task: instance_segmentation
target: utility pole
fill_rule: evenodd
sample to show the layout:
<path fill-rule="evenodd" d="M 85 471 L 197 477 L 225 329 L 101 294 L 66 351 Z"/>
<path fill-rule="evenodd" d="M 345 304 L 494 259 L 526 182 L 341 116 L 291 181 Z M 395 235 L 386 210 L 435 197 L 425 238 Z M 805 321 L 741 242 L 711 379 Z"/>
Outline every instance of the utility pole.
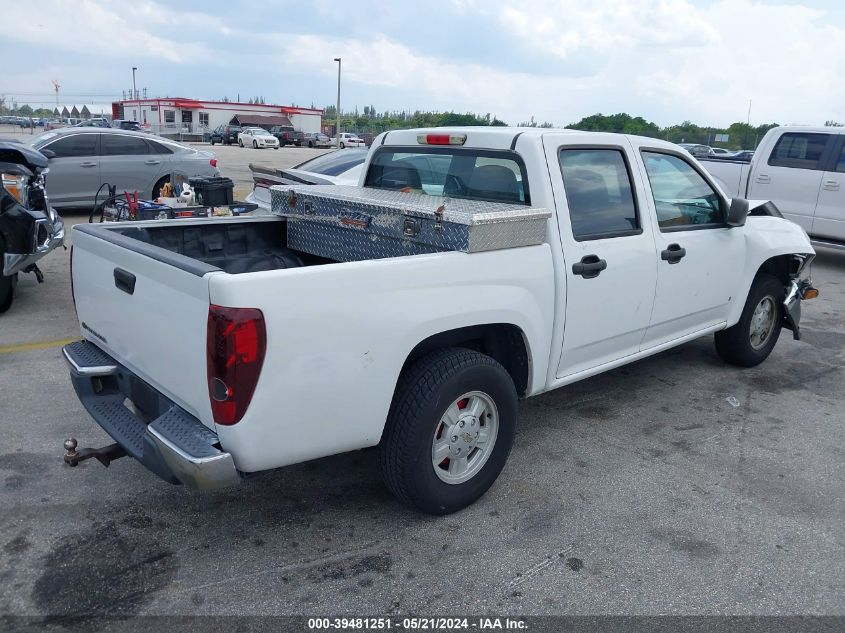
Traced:
<path fill-rule="evenodd" d="M 137 109 L 135 115 L 136 116 L 135 121 L 138 121 L 140 117 L 139 111 L 140 109 L 140 104 L 138 100 L 138 93 L 136 87 L 136 75 L 137 67 L 132 67 L 133 81 L 133 96 L 136 101 L 136 105 Z"/>
<path fill-rule="evenodd" d="M 341 116 L 340 111 L 341 103 L 340 99 L 341 91 L 341 58 L 339 57 L 334 59 L 338 64 L 338 81 L 337 94 L 336 117 L 336 147 L 340 150 L 340 124 Z"/>

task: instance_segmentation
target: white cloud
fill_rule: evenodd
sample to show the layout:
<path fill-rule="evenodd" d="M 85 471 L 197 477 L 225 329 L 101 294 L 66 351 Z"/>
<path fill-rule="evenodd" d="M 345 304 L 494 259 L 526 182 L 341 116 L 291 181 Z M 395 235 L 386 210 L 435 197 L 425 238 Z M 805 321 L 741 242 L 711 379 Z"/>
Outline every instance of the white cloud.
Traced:
<path fill-rule="evenodd" d="M 370 26 L 353 35 L 327 35 L 306 26 L 343 16 L 343 10 L 323 0 L 299 8 L 298 20 L 282 20 L 280 29 L 257 17 L 235 22 L 198 10 L 179 11 L 154 0 L 142 0 L 130 9 L 112 0 L 81 0 L 77 3 L 52 2 L 35 12 L 18 2 L 5 8 L 4 19 L 16 25 L 0 48 L 12 51 L 8 37 L 51 52 L 40 76 L 28 80 L 25 73 L 7 74 L 5 81 L 45 84 L 55 75 L 69 84 L 80 78 L 65 75 L 79 70 L 64 61 L 66 55 L 87 57 L 84 81 L 112 90 L 125 86 L 126 66 L 139 65 L 146 69 L 145 83 L 153 93 L 218 96 L 234 92 L 266 95 L 271 90 L 321 104 L 333 101 L 334 56 L 343 56 L 344 94 L 360 102 L 377 104 L 380 109 L 433 109 L 493 113 L 513 123 L 533 117 L 562 125 L 599 111 L 606 113 L 624 111 L 669 125 L 687 119 L 703 124 L 722 125 L 745 118 L 749 99 L 753 99 L 752 121 L 820 123 L 829 118 L 845 120 L 845 27 L 822 11 L 797 4 L 773 4 L 758 0 L 715 0 L 705 5 L 679 0 L 451 0 L 430 11 L 420 2 L 391 7 L 392 20 L 373 12 Z M 409 37 L 404 14 L 422 30 L 459 20 L 461 60 L 421 37 Z M 503 70 L 494 59 L 518 59 Z M 284 33 L 291 23 L 300 25 L 301 33 Z M 248 33 L 246 24 L 260 27 L 257 34 Z"/>

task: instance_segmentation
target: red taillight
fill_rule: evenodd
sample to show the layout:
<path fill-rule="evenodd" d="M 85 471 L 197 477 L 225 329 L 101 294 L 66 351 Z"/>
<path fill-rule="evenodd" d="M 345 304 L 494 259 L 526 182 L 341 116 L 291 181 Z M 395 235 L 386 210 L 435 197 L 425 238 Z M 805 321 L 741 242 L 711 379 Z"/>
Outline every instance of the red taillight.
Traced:
<path fill-rule="evenodd" d="M 441 134 L 421 134 L 416 137 L 419 144 L 438 145 L 463 145 L 466 141 L 466 134 Z"/>
<path fill-rule="evenodd" d="M 214 420 L 219 425 L 233 425 L 240 421 L 248 408 L 260 374 L 266 350 L 266 331 L 262 311 L 251 308 L 233 308 L 210 305 L 207 328 L 207 371 L 209 395 Z"/>
<path fill-rule="evenodd" d="M 215 168 L 217 167 L 218 162 L 216 158 L 213 158 L 209 160 L 210 165 Z"/>

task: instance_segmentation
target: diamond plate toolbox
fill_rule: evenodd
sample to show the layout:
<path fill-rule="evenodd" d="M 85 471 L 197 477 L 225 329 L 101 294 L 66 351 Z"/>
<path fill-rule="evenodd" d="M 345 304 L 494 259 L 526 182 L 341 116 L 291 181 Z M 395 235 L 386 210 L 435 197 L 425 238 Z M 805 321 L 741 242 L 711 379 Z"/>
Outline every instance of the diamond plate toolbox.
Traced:
<path fill-rule="evenodd" d="M 287 241 L 288 248 L 340 261 L 353 261 L 448 251 L 477 252 L 541 244 L 545 239 L 546 221 L 551 215 L 550 210 L 517 204 L 471 200 L 343 185 L 305 186 L 276 185 L 270 188 L 272 212 L 288 219 Z"/>

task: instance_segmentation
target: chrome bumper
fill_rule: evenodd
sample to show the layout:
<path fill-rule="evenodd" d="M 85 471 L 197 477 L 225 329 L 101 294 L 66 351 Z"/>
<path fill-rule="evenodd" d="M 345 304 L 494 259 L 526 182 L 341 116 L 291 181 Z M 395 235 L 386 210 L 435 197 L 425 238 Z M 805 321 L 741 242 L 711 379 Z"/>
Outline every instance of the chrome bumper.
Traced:
<path fill-rule="evenodd" d="M 36 234 L 33 252 L 24 254 L 12 253 L 4 253 L 3 270 L 3 276 L 9 276 L 23 271 L 29 266 L 33 264 L 50 252 L 64 243 L 65 235 L 64 221 L 57 215 L 55 221 L 51 223 L 47 220 L 39 220 L 36 225 Z M 40 225 L 47 225 L 48 237 L 42 244 L 37 244 L 37 233 Z"/>
<path fill-rule="evenodd" d="M 73 386 L 84 407 L 94 419 L 127 453 L 165 481 L 198 489 L 213 489 L 231 486 L 240 482 L 242 476 L 236 468 L 231 454 L 220 449 L 217 435 L 195 418 L 138 378 L 95 345 L 87 341 L 78 341 L 63 347 L 63 355 L 69 366 Z M 134 399 L 144 402 L 146 415 L 142 415 Z"/>

